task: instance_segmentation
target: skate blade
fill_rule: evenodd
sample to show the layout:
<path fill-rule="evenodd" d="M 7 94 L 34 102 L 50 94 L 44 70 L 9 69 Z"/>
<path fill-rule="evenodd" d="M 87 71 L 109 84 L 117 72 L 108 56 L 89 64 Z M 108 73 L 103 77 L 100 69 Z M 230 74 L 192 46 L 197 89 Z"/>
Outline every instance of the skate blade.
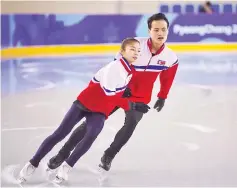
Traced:
<path fill-rule="evenodd" d="M 103 167 L 102 165 L 99 165 L 98 170 L 99 173 L 106 173 L 107 172 Z"/>
<path fill-rule="evenodd" d="M 103 171 L 107 172 L 109 171 L 105 170 L 102 164 L 99 164 L 99 169 L 97 169 L 101 172 L 103 172 Z"/>
<path fill-rule="evenodd" d="M 53 183 L 60 184 L 62 184 L 65 180 L 63 178 L 59 178 L 57 175 L 53 181 Z"/>
<path fill-rule="evenodd" d="M 18 177 L 17 179 L 17 183 L 20 184 L 22 184 L 26 182 L 26 179 L 22 177 Z"/>
<path fill-rule="evenodd" d="M 97 178 L 100 184 L 103 184 L 108 178 L 109 172 L 104 169 L 102 165 L 99 165 L 98 170 L 98 177 Z"/>

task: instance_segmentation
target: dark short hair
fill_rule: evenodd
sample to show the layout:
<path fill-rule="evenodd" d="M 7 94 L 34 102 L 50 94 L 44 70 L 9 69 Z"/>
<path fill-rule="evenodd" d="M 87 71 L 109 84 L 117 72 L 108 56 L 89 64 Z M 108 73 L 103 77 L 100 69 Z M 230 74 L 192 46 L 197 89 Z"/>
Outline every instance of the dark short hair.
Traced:
<path fill-rule="evenodd" d="M 167 27 L 169 27 L 169 22 L 165 15 L 162 13 L 159 13 L 155 14 L 148 18 L 150 19 L 147 20 L 148 28 L 151 29 L 152 22 L 158 20 L 163 20 L 167 23 Z"/>
<path fill-rule="evenodd" d="M 211 2 L 209 1 L 207 1 L 206 4 L 208 6 L 212 6 Z"/>
<path fill-rule="evenodd" d="M 122 42 L 121 46 L 121 50 L 125 50 L 126 46 L 131 44 L 134 43 L 140 43 L 137 39 L 133 38 L 125 38 Z"/>

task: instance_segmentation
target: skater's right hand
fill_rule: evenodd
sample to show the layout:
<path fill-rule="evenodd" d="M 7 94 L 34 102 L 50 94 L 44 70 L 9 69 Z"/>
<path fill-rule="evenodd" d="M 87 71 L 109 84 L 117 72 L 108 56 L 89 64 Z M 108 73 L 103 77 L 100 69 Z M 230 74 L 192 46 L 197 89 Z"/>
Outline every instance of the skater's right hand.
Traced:
<path fill-rule="evenodd" d="M 130 88 L 126 88 L 122 96 L 124 98 L 128 98 L 132 96 L 131 91 L 131 89 Z"/>
<path fill-rule="evenodd" d="M 143 113 L 147 113 L 149 111 L 150 107 L 146 104 L 140 102 L 134 103 L 136 102 L 130 102 L 130 109 L 132 110 L 136 110 Z"/>

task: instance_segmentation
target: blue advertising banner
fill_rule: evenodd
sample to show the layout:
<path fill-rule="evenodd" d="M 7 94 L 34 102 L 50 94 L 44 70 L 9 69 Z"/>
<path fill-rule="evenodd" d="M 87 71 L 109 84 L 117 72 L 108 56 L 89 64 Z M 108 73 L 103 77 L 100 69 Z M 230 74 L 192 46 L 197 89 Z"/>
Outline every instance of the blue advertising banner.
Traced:
<path fill-rule="evenodd" d="M 147 20 L 150 15 L 81 15 L 73 14 L 57 15 L 51 14 L 17 15 L 1 15 L 2 36 L 2 40 L 1 44 L 2 48 L 9 47 L 38 45 L 85 44 L 118 43 L 120 43 L 125 37 L 142 36 L 148 36 Z M 174 14 L 167 14 L 170 24 L 169 35 L 168 42 L 198 42 L 202 43 L 209 42 L 237 42 L 237 14 L 226 14 L 200 15 L 188 14 L 184 15 Z"/>
<path fill-rule="evenodd" d="M 10 46 L 10 36 L 12 33 L 10 31 L 10 24 L 9 26 L 10 22 L 10 16 L 6 15 L 1 15 L 1 45 L 2 47 L 6 46 Z"/>
<path fill-rule="evenodd" d="M 171 24 L 169 31 L 169 41 L 176 42 L 237 42 L 237 16 L 233 14 L 214 14 L 210 16 L 201 14 L 199 15 L 181 15 L 177 17 Z"/>

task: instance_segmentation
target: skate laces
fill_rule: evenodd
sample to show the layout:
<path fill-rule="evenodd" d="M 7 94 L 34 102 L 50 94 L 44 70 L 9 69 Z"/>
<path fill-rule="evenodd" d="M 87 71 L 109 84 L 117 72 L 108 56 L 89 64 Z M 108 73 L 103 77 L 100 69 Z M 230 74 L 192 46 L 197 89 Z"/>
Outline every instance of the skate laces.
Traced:
<path fill-rule="evenodd" d="M 105 158 L 105 162 L 106 164 L 110 164 L 113 158 L 109 156 L 106 156 Z"/>
<path fill-rule="evenodd" d="M 25 174 L 25 175 L 29 176 L 35 171 L 35 167 L 30 163 L 26 165 Z"/>
<path fill-rule="evenodd" d="M 59 155 L 55 157 L 55 162 L 59 162 L 64 161 L 65 158 L 63 156 Z"/>
<path fill-rule="evenodd" d="M 51 159 L 50 158 L 50 163 L 56 163 L 54 162 L 58 163 L 61 162 L 65 160 L 65 157 L 61 156 L 62 155 L 58 155 L 56 156 Z"/>

